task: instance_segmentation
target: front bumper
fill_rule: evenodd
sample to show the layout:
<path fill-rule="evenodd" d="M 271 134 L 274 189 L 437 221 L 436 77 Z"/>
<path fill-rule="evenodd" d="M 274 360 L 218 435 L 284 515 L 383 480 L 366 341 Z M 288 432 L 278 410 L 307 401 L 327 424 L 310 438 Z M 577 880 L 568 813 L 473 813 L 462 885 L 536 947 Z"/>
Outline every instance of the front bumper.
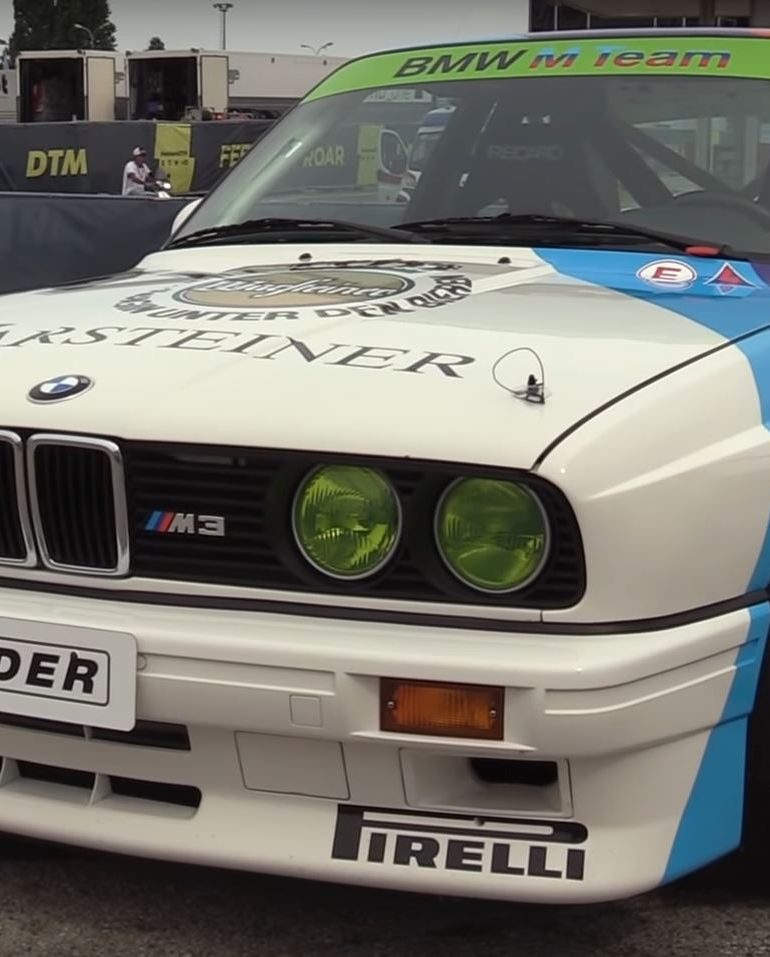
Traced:
<path fill-rule="evenodd" d="M 190 750 L 159 740 L 111 740 L 8 725 L 0 716 L 0 830 L 151 857 L 399 889 L 527 901 L 585 902 L 625 897 L 657 886 L 731 850 L 740 842 L 745 738 L 767 631 L 767 604 L 666 630 L 632 634 L 560 635 L 491 632 L 155 606 L 1 589 L 0 615 L 17 620 L 129 632 L 138 643 L 137 710 L 139 720 L 186 728 Z M 384 733 L 379 730 L 379 677 L 385 676 L 506 686 L 504 741 L 492 743 Z M 518 762 L 506 781 L 478 775 L 477 757 Z M 733 789 L 701 824 L 713 772 Z M 533 761 L 548 763 L 554 774 L 535 780 L 525 773 Z"/>

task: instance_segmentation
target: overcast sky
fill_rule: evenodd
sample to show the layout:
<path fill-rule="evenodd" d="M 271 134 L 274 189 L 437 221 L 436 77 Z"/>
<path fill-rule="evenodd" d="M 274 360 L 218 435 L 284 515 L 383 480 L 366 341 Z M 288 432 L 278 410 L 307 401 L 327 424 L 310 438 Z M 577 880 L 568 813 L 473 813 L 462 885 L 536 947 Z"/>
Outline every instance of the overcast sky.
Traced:
<path fill-rule="evenodd" d="M 344 0 L 233 0 L 234 6 L 228 16 L 228 47 L 233 50 L 252 50 L 270 52 L 301 52 L 298 45 L 306 43 L 317 47 L 329 41 L 335 42 L 330 54 L 349 56 L 379 48 L 439 40 L 503 35 L 523 29 L 527 0 Z M 117 27 L 119 49 L 144 49 L 150 36 L 160 35 L 168 49 L 196 47 L 215 49 L 219 47 L 220 14 L 212 8 L 212 0 L 111 0 L 112 17 Z M 0 36 L 6 39 L 12 31 L 12 0 L 0 0 Z"/>

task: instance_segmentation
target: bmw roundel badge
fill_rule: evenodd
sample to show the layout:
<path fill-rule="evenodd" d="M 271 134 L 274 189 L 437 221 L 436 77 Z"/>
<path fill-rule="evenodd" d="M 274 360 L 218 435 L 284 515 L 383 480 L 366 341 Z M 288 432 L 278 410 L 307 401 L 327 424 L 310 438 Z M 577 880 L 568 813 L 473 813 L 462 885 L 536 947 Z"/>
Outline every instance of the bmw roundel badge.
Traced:
<path fill-rule="evenodd" d="M 93 380 L 85 376 L 71 374 L 56 377 L 42 382 L 33 387 L 28 394 L 29 400 L 35 402 L 52 402 L 71 398 L 88 390 L 93 384 Z"/>

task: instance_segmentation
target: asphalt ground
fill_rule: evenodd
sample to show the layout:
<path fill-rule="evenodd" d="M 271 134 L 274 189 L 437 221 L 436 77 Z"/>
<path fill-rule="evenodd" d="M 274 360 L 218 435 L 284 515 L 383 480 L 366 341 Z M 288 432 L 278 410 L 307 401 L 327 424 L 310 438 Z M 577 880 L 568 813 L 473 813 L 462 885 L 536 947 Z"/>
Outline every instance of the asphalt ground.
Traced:
<path fill-rule="evenodd" d="M 392 893 L 117 857 L 0 837 L 0 957 L 98 957 L 411 957 L 673 957 L 680 954 L 696 957 L 754 957 L 770 953 L 770 892 L 751 892 L 724 866 L 650 895 L 616 903 L 577 908 L 553 908 Z"/>

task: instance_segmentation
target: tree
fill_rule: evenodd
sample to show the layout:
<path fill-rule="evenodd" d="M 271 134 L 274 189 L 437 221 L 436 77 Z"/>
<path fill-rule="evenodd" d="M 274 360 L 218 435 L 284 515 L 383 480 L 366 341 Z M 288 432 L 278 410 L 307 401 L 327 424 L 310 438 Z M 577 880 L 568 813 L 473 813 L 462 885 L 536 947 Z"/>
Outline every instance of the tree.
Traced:
<path fill-rule="evenodd" d="M 9 45 L 13 58 L 19 52 L 24 50 L 45 49 L 49 48 L 50 40 L 54 32 L 55 7 L 52 0 L 14 0 L 14 7 L 15 29 L 9 41 Z"/>
<path fill-rule="evenodd" d="M 10 41 L 12 56 L 23 50 L 76 49 L 92 47 L 103 50 L 116 50 L 115 26 L 111 19 L 109 0 L 14 0 L 15 29 Z M 75 27 L 76 22 L 88 29 L 84 30 Z"/>
<path fill-rule="evenodd" d="M 150 50 L 165 50 L 165 44 L 161 38 L 154 35 L 149 41 L 147 49 Z"/>

